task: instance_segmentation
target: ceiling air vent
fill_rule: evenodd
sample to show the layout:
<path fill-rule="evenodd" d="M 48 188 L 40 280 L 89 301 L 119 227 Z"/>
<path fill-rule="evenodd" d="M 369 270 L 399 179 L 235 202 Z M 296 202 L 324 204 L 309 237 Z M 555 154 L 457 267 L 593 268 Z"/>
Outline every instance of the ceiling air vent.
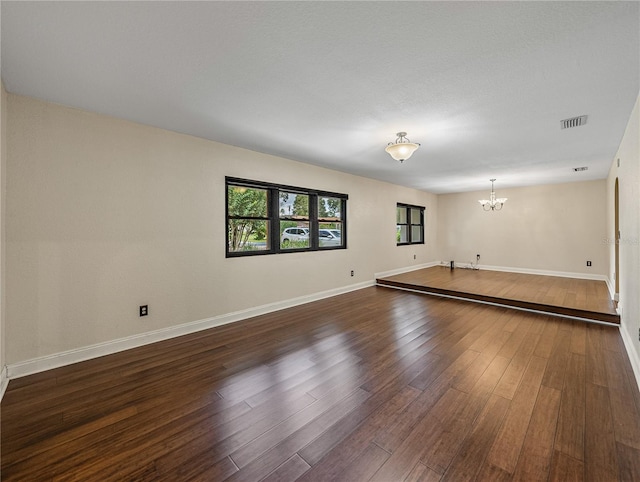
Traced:
<path fill-rule="evenodd" d="M 575 172 L 586 171 L 588 170 L 588 167 L 577 167 L 573 169 Z"/>
<path fill-rule="evenodd" d="M 581 126 L 586 124 L 587 122 L 587 115 L 584 115 L 576 117 L 567 119 L 560 121 L 561 123 L 561 129 L 572 128 Z"/>

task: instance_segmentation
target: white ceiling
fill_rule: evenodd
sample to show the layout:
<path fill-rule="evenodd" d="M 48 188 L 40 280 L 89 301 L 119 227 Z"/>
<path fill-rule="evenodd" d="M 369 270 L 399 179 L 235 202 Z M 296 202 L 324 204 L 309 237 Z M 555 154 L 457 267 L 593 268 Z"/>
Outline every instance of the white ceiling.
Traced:
<path fill-rule="evenodd" d="M 71 2 L 1 2 L 1 74 L 7 91 L 89 110 L 280 156 L 437 193 L 490 189 L 489 178 L 497 178 L 496 189 L 507 187 L 605 178 L 640 89 L 640 2 Z M 383 150 L 401 129 L 423 146 L 402 165 L 391 159 Z M 588 125 L 561 131 L 561 119 L 588 114 Z M 589 171 L 574 173 L 577 166 L 589 166 Z"/>

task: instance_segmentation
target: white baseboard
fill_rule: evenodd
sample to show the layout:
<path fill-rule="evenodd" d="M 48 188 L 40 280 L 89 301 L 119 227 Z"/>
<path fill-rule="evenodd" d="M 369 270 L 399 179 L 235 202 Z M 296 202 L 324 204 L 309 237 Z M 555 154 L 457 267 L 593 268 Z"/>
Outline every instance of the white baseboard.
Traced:
<path fill-rule="evenodd" d="M 606 282 L 609 293 L 612 300 L 616 299 L 615 298 L 615 289 L 613 285 L 608 277 L 606 277 Z"/>
<path fill-rule="evenodd" d="M 569 272 L 543 270 L 523 268 L 507 267 L 483 265 L 479 265 L 479 269 L 486 270 L 508 272 L 537 275 L 561 277 L 605 281 L 608 285 L 609 281 L 606 275 Z"/>
<path fill-rule="evenodd" d="M 8 373 L 7 366 L 4 366 L 0 372 L 0 401 L 1 401 L 7 388 L 9 380 L 7 373 Z"/>
<path fill-rule="evenodd" d="M 523 268 L 486 265 L 473 265 L 469 262 L 462 263 L 456 262 L 455 267 L 458 269 L 467 269 L 472 266 L 477 269 L 482 270 L 506 272 L 547 276 L 564 277 L 569 278 L 595 280 L 600 281 L 605 281 L 610 292 L 611 290 L 610 281 L 606 275 L 582 273 L 557 271 Z M 381 273 L 380 276 L 376 274 L 376 277 L 384 276 L 389 276 L 395 274 L 400 274 L 404 272 L 435 266 L 442 266 L 449 267 L 449 261 L 437 261 L 409 269 L 397 270 L 388 273 Z"/>
<path fill-rule="evenodd" d="M 385 277 L 392 276 L 409 272 L 421 269 L 429 268 L 430 267 L 436 266 L 440 263 L 437 261 L 427 263 L 418 265 L 414 265 L 406 267 L 378 273 L 374 273 L 374 279 Z"/>
<path fill-rule="evenodd" d="M 374 280 L 372 280 L 312 294 L 213 317 L 153 331 L 62 352 L 8 365 L 3 372 L 3 386 L 6 385 L 4 379 L 9 380 L 99 357 L 192 333 L 280 310 L 369 287 L 374 285 Z"/>
<path fill-rule="evenodd" d="M 439 265 L 438 261 L 401 268 L 375 274 L 372 280 L 291 299 L 272 303 L 256 307 L 140 334 L 36 358 L 8 365 L 0 373 L 0 401 L 8 384 L 9 380 L 99 357 L 196 332 L 257 316 L 365 288 L 375 285 L 375 278 L 391 276 Z M 480 266 L 480 269 L 500 271 L 602 280 L 607 281 L 606 276 L 524 269 L 488 266 Z M 640 380 L 640 363 L 637 355 L 630 349 L 632 343 L 624 337 L 637 380 Z"/>
<path fill-rule="evenodd" d="M 624 326 L 620 325 L 620 332 L 630 361 L 632 366 L 638 388 L 640 389 L 640 357 L 634 346 L 633 341 Z"/>

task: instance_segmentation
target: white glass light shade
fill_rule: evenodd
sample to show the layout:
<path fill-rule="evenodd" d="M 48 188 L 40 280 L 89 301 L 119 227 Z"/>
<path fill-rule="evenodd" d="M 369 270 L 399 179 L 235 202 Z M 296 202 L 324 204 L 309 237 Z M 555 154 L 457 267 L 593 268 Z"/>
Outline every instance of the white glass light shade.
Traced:
<path fill-rule="evenodd" d="M 494 183 L 495 179 L 491 179 L 492 186 L 490 194 L 490 200 L 483 199 L 478 201 L 482 206 L 485 211 L 496 211 L 502 209 L 503 205 L 507 200 L 507 198 L 496 198 L 494 187 Z"/>
<path fill-rule="evenodd" d="M 393 143 L 389 143 L 385 149 L 386 152 L 390 154 L 393 159 L 402 162 L 410 157 L 418 148 L 421 144 L 409 142 L 411 141 L 406 138 L 407 132 L 398 132 L 396 141 Z"/>
<path fill-rule="evenodd" d="M 405 160 L 410 158 L 413 153 L 419 148 L 419 144 L 414 143 L 404 142 L 402 143 L 393 143 L 388 145 L 385 149 L 386 152 L 390 154 L 392 158 L 396 160 L 401 162 Z"/>

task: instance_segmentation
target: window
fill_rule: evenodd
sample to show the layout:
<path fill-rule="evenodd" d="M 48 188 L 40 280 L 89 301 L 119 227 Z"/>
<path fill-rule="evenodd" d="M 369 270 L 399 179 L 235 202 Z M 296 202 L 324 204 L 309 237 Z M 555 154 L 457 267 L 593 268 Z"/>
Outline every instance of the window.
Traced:
<path fill-rule="evenodd" d="M 396 236 L 397 245 L 420 244 L 424 244 L 424 207 L 397 203 Z"/>
<path fill-rule="evenodd" d="M 344 194 L 333 193 L 227 177 L 226 182 L 226 194 L 227 198 L 226 211 L 226 257 L 292 252 L 346 249 L 346 203 L 348 196 Z"/>

